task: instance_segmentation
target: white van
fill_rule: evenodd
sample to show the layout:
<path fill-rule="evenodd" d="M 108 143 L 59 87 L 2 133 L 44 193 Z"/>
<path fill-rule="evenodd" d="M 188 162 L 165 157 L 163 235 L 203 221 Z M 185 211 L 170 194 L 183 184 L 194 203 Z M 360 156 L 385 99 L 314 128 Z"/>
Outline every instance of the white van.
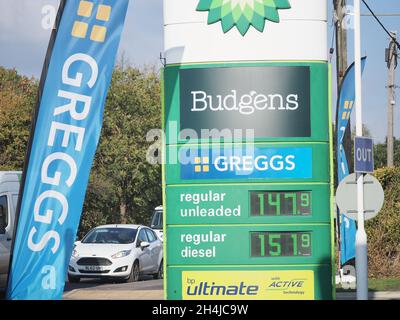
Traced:
<path fill-rule="evenodd" d="M 21 172 L 0 172 L 0 289 L 4 289 L 6 286 L 7 276 L 9 264 L 11 244 L 14 228 L 15 213 L 16 209 L 21 177 Z"/>
<path fill-rule="evenodd" d="M 163 207 L 161 206 L 159 206 L 154 209 L 154 210 L 150 227 L 154 230 L 162 242 L 163 240 Z"/>

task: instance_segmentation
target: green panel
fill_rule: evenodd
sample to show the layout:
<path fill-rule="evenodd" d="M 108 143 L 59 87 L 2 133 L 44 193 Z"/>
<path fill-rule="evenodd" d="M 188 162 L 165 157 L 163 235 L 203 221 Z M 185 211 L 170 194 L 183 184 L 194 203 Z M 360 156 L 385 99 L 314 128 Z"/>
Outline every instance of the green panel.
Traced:
<path fill-rule="evenodd" d="M 331 218 L 330 205 L 330 184 L 285 184 L 281 185 L 277 184 L 226 184 L 224 185 L 201 185 L 179 186 L 167 186 L 166 191 L 167 225 L 173 225 L 230 224 L 257 224 L 306 223 L 330 223 Z M 264 216 L 260 215 L 251 215 L 250 200 L 250 192 L 253 191 L 284 191 L 280 197 L 282 199 L 287 198 L 286 203 L 280 203 L 279 210 L 280 215 L 276 215 L 278 210 L 274 210 L 274 215 L 268 215 L 264 211 Z M 293 211 L 293 207 L 297 207 L 296 213 L 301 213 L 301 205 L 305 208 L 302 213 L 306 212 L 307 198 L 301 203 L 301 199 L 296 201 L 291 196 L 293 190 L 300 191 L 311 191 L 309 202 L 310 208 L 310 215 L 290 215 Z M 277 197 L 272 194 L 271 196 L 259 198 L 253 196 L 253 210 L 260 208 L 260 201 L 265 201 L 263 208 L 269 200 L 275 201 Z M 287 215 L 283 215 L 285 210 L 284 205 L 286 204 Z"/>
<path fill-rule="evenodd" d="M 181 265 L 235 265 L 239 264 L 250 265 L 302 264 L 330 264 L 331 260 L 331 236 L 329 224 L 321 225 L 260 225 L 220 226 L 189 226 L 181 227 L 169 226 L 167 229 L 167 237 L 169 245 L 167 248 L 168 262 L 168 266 Z M 250 242 L 251 232 L 263 232 L 261 231 L 280 232 L 285 232 L 292 231 L 311 232 L 311 256 L 299 256 L 283 257 L 279 256 L 269 257 L 251 257 L 251 246 Z M 196 258 L 192 256 L 196 254 Z"/>
<path fill-rule="evenodd" d="M 284 67 L 293 66 L 305 66 L 310 67 L 311 75 L 311 90 L 310 94 L 311 98 L 311 136 L 301 138 L 297 137 L 273 138 L 269 137 L 255 139 L 256 142 L 285 141 L 311 141 L 328 142 L 329 138 L 328 103 L 328 64 L 323 62 L 250 62 L 246 63 L 228 63 L 181 65 L 168 66 L 164 68 L 165 88 L 165 111 L 164 126 L 166 129 L 167 139 L 166 144 L 186 143 L 188 141 L 178 139 L 177 134 L 180 130 L 180 87 L 179 70 L 183 69 L 206 68 L 251 67 L 280 66 Z M 170 127 L 170 122 L 177 124 L 177 127 Z M 200 139 L 198 142 L 208 142 L 211 140 L 205 141 Z M 243 139 L 236 139 L 237 142 L 245 140 Z M 211 141 L 220 141 L 218 139 Z M 196 142 L 192 140 L 191 143 Z"/>
<path fill-rule="evenodd" d="M 166 147 L 163 151 L 163 182 L 165 284 L 167 299 L 182 299 L 182 278 L 190 276 L 197 271 L 210 271 L 205 277 L 205 281 L 216 279 L 221 275 L 227 274 L 220 285 L 228 285 L 231 280 L 251 282 L 245 273 L 251 273 L 254 279 L 260 276 L 260 287 L 265 286 L 263 275 L 274 270 L 283 274 L 281 280 L 286 279 L 294 283 L 303 277 L 296 277 L 296 272 L 304 271 L 306 275 L 313 274 L 313 298 L 318 299 L 332 299 L 334 290 L 332 255 L 333 241 L 330 198 L 332 150 L 329 98 L 329 65 L 324 62 L 250 62 L 246 63 L 211 63 L 167 66 L 163 71 L 163 127 L 166 132 Z M 311 137 L 300 137 L 267 137 L 256 139 L 255 148 L 312 148 L 312 170 L 311 179 L 298 176 L 268 178 L 264 175 L 238 176 L 221 178 L 219 173 L 199 176 L 176 162 L 178 152 L 183 146 L 198 149 L 218 148 L 219 139 L 212 141 L 198 140 L 182 141 L 175 135 L 180 129 L 180 69 L 196 69 L 246 67 L 259 67 L 272 66 L 276 67 L 301 66 L 310 68 Z M 202 209 L 212 213 L 223 212 L 222 216 L 198 216 L 183 217 L 181 211 L 186 209 L 196 216 Z M 292 194 L 297 191 L 311 192 L 311 204 L 302 206 L 298 200 L 304 193 Z M 187 247 L 198 255 L 201 251 L 210 257 L 182 257 L 182 251 Z M 308 234 L 301 238 L 300 232 L 311 234 L 311 250 L 307 246 Z M 246 146 L 244 139 L 237 139 L 234 148 Z M 307 162 L 303 160 L 299 168 L 305 173 Z M 202 173 L 206 171 L 207 162 L 201 159 Z M 194 244 L 202 234 L 206 242 Z M 206 235 L 210 236 L 211 231 L 214 242 L 207 242 Z M 205 197 L 211 193 L 214 199 L 209 202 Z M 251 248 L 251 232 L 260 232 L 253 235 L 253 248 Z M 204 194 L 200 201 L 196 202 L 196 195 Z M 292 295 L 292 299 L 301 299 L 300 295 Z M 298 243 L 304 239 L 304 243 L 298 249 Z M 206 73 L 208 77 L 214 77 L 214 73 Z M 197 280 L 204 276 L 204 272 L 197 276 Z M 264 201 L 262 213 L 260 201 Z M 254 273 L 258 270 L 266 273 Z M 251 208 L 250 199 L 254 202 Z M 209 299 L 220 298 L 210 296 Z"/>
<path fill-rule="evenodd" d="M 270 266 L 248 266 L 243 265 L 239 266 L 195 266 L 173 267 L 168 268 L 167 274 L 169 285 L 166 293 L 169 300 L 182 300 L 182 271 L 218 271 L 223 270 L 223 271 L 246 270 L 250 271 L 261 270 L 261 271 L 268 270 L 310 270 L 314 271 L 315 282 L 314 291 L 315 300 L 332 300 L 332 271 L 330 265 L 307 265 L 285 266 L 278 265 Z"/>
<path fill-rule="evenodd" d="M 260 179 L 258 178 L 251 178 L 247 176 L 238 176 L 234 179 L 199 179 L 193 180 L 187 179 L 185 180 L 181 179 L 181 166 L 178 162 L 179 156 L 179 150 L 182 148 L 189 148 L 189 146 L 167 146 L 166 150 L 167 154 L 166 156 L 167 162 L 165 166 L 166 168 L 166 185 L 185 184 L 191 184 L 195 183 L 202 184 L 228 183 L 243 182 L 275 182 L 279 183 L 300 182 L 321 182 L 330 183 L 330 160 L 329 143 L 316 143 L 312 144 L 308 143 L 289 143 L 281 144 L 263 143 L 261 144 L 256 144 L 254 148 L 312 148 L 312 174 L 312 178 L 307 179 L 271 178 Z M 198 146 L 194 145 L 190 148 L 208 148 L 207 145 Z M 220 148 L 216 146 L 213 147 L 219 150 Z"/>

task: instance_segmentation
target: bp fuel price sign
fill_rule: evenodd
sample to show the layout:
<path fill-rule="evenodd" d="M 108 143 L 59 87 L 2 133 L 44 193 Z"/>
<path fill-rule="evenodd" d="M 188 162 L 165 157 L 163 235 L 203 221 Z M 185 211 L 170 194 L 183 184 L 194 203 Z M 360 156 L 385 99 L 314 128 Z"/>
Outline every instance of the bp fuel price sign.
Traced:
<path fill-rule="evenodd" d="M 308 0 L 287 1 L 287 10 L 282 10 L 282 20 L 272 28 L 265 19 L 265 28 L 238 27 L 225 30 L 217 23 L 208 25 L 206 1 L 198 11 L 198 0 L 185 0 L 185 7 L 178 7 L 179 0 L 170 0 L 165 3 L 166 65 L 163 71 L 164 91 L 164 127 L 166 131 L 165 164 L 163 168 L 164 215 L 165 229 L 165 283 L 167 299 L 216 299 L 305 300 L 333 298 L 332 216 L 331 125 L 329 99 L 329 67 L 326 54 L 326 5 L 324 1 Z M 299 48 L 279 39 L 292 35 L 304 41 L 304 47 Z M 223 10 L 239 5 L 233 10 L 243 10 L 238 1 L 226 2 Z M 297 52 L 297 56 L 287 54 Z"/>
<path fill-rule="evenodd" d="M 321 80 L 313 84 L 308 77 L 308 85 L 300 84 L 310 95 L 308 99 L 302 99 L 299 108 L 308 110 L 305 117 L 299 116 L 299 121 L 305 118 L 305 123 L 289 132 L 281 129 L 296 124 L 290 122 L 291 115 L 285 120 L 287 110 L 282 110 L 280 126 L 270 126 L 268 131 L 260 128 L 253 144 L 242 141 L 234 143 L 206 143 L 200 138 L 188 146 L 180 142 L 181 135 L 174 136 L 179 143 L 167 145 L 167 162 L 164 168 L 165 175 L 166 225 L 166 267 L 167 299 L 332 299 L 332 248 L 330 150 L 328 110 L 316 112 L 322 103 L 328 108 L 328 90 L 318 88 L 323 82 L 327 87 L 328 65 L 319 63 L 307 63 L 306 70 L 311 70 L 310 77 L 320 73 Z M 174 79 L 182 91 L 169 96 L 164 100 L 172 103 L 166 107 L 166 125 L 175 118 L 184 130 L 193 127 L 193 132 L 201 132 L 202 127 L 222 127 L 230 124 L 232 131 L 241 124 L 241 129 L 257 128 L 258 124 L 248 119 L 245 113 L 222 110 L 220 119 L 210 117 L 199 118 L 200 126 L 193 125 L 198 110 L 191 111 L 192 106 L 181 92 L 186 90 L 180 77 L 188 67 L 206 74 L 207 68 L 198 66 L 187 66 L 178 68 L 174 67 L 164 69 L 166 79 Z M 258 110 L 257 117 L 268 121 L 269 110 Z M 240 70 L 241 66 L 231 64 L 228 71 Z M 267 73 L 270 63 L 266 63 L 260 70 Z M 285 63 L 282 67 L 284 75 L 291 64 Z M 212 66 L 211 75 L 217 69 L 226 66 Z M 205 83 L 209 85 L 209 77 L 203 76 Z M 279 65 L 274 65 L 274 70 L 278 75 Z M 223 270 L 225 275 L 223 279 L 218 276 Z M 168 161 L 174 157 L 178 158 L 178 162 Z M 292 67 L 297 71 L 297 63 Z"/>

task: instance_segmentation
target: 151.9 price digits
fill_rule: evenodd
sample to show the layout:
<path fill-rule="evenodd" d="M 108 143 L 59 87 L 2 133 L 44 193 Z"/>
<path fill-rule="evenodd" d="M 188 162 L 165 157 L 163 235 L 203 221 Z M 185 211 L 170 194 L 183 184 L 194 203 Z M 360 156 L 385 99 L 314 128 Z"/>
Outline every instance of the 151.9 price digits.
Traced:
<path fill-rule="evenodd" d="M 311 232 L 251 232 L 251 257 L 271 257 L 310 256 L 312 244 L 311 241 Z"/>

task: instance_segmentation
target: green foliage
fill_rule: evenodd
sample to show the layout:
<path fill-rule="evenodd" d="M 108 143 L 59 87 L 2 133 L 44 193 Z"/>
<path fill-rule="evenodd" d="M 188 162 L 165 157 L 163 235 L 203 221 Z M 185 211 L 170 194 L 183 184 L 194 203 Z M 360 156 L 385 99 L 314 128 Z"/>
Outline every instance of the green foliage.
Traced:
<path fill-rule="evenodd" d="M 153 208 L 161 204 L 161 168 L 148 163 L 146 159 L 146 153 L 150 143 L 146 141 L 146 135 L 149 130 L 161 127 L 160 84 L 157 74 L 152 70 L 140 71 L 133 68 L 124 69 L 117 67 L 114 72 L 107 100 L 102 135 L 95 159 L 92 174 L 98 177 L 106 177 L 108 185 L 112 186 L 112 192 L 107 200 L 113 204 L 114 212 L 108 212 L 108 216 L 113 216 L 112 223 L 148 223 Z M 92 185 L 95 194 L 101 192 L 101 184 Z"/>
<path fill-rule="evenodd" d="M 92 171 L 86 194 L 82 217 L 78 234 L 80 239 L 92 228 L 99 225 L 116 223 L 118 213 L 115 209 L 117 201 L 111 181 L 106 177 L 99 175 Z"/>
<path fill-rule="evenodd" d="M 375 167 L 377 168 L 381 168 L 387 166 L 387 144 L 386 142 L 382 144 L 376 144 L 374 147 L 374 151 Z M 400 140 L 396 139 L 394 139 L 394 165 L 398 167 L 400 167 Z"/>
<path fill-rule="evenodd" d="M 91 228 L 103 223 L 149 223 L 153 208 L 161 204 L 161 170 L 160 165 L 151 165 L 146 160 L 146 152 L 150 144 L 145 140 L 148 130 L 161 127 L 160 82 L 157 73 L 153 70 L 139 70 L 131 67 L 125 68 L 117 66 L 114 71 L 106 103 L 103 129 L 93 166 L 84 205 L 79 234 L 81 236 Z M 38 84 L 36 80 L 20 76 L 15 70 L 7 70 L 0 67 L 0 170 L 22 170 L 26 149 L 28 143 L 32 112 L 35 106 L 38 88 Z"/>
<path fill-rule="evenodd" d="M 15 70 L 8 70 L 0 67 L 0 170 L 22 170 L 26 148 L 29 136 L 31 119 L 31 113 L 34 109 L 38 86 L 37 81 L 18 75 Z"/>
<path fill-rule="evenodd" d="M 387 144 L 375 144 L 374 149 L 375 168 L 380 168 L 375 171 L 375 175 L 381 183 L 385 191 L 385 201 L 383 209 L 377 217 L 366 222 L 366 227 L 368 238 L 369 273 L 370 277 L 375 278 L 400 277 L 400 140 L 395 140 L 395 152 L 394 156 L 396 168 L 385 168 L 387 161 Z M 335 184 L 337 180 L 336 145 L 336 139 L 334 138 Z M 371 136 L 369 129 L 364 124 L 363 129 L 365 136 Z M 354 147 L 352 147 L 349 163 L 353 161 Z M 352 130 L 352 146 L 354 145 L 354 134 L 355 130 Z"/>
<path fill-rule="evenodd" d="M 371 277 L 375 278 L 382 277 L 400 277 L 400 185 L 400 168 L 382 168 L 375 171 L 375 175 L 382 185 L 385 191 L 385 201 L 383 209 L 377 217 L 366 222 L 366 227 L 368 238 L 369 272 Z"/>

